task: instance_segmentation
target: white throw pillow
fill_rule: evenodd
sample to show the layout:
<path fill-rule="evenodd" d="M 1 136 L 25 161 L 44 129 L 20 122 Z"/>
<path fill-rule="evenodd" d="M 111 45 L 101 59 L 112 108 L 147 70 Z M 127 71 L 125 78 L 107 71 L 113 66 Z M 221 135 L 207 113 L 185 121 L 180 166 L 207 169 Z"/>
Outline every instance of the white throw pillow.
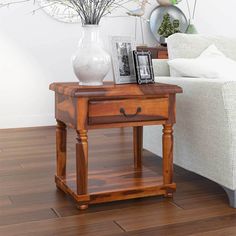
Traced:
<path fill-rule="evenodd" d="M 222 52 L 217 49 L 215 45 L 211 45 L 204 51 L 202 53 L 199 57 L 192 59 L 187 59 L 181 58 L 170 60 L 168 61 L 171 71 L 176 71 L 178 74 L 178 76 L 185 77 L 209 78 L 231 78 L 236 80 L 236 61 L 230 59 L 225 56 Z M 171 76 L 175 76 L 172 73 Z"/>

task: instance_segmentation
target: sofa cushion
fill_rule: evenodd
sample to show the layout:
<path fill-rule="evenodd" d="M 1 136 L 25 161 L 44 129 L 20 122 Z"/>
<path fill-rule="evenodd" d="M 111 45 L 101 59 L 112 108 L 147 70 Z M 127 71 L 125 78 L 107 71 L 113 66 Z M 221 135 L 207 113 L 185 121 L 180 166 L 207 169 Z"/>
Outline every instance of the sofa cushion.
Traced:
<path fill-rule="evenodd" d="M 174 162 L 178 165 L 186 169 L 206 177 L 232 190 L 236 190 L 236 82 L 229 79 L 224 79 L 190 78 L 184 77 L 180 78 L 168 77 L 157 77 L 156 82 L 171 84 L 175 84 L 183 88 L 184 93 L 177 97 L 177 122 L 174 128 L 175 141 L 174 152 Z M 144 148 L 160 156 L 162 155 L 162 127 L 158 126 L 148 126 L 144 128 Z"/>
<path fill-rule="evenodd" d="M 175 75 L 177 72 L 179 76 L 189 77 L 208 78 L 231 78 L 236 80 L 236 61 L 230 59 L 225 56 L 222 52 L 218 50 L 214 44 L 203 51 L 199 57 L 195 58 L 179 58 L 168 61 L 173 76 L 173 70 Z"/>
<path fill-rule="evenodd" d="M 168 64 L 168 59 L 154 59 L 152 60 L 153 64 L 154 75 L 157 76 L 170 76 L 170 72 Z"/>
<path fill-rule="evenodd" d="M 197 34 L 193 35 L 185 34 L 183 34 L 178 33 L 171 36 L 167 39 L 168 48 L 168 52 L 169 58 L 170 60 L 178 58 L 195 58 L 199 56 L 206 49 L 211 45 L 213 44 L 227 57 L 231 59 L 236 61 L 236 38 L 229 38 L 218 36 L 209 36 Z M 172 76 L 179 76 L 179 75 L 176 71 L 170 70 L 171 77 Z"/>

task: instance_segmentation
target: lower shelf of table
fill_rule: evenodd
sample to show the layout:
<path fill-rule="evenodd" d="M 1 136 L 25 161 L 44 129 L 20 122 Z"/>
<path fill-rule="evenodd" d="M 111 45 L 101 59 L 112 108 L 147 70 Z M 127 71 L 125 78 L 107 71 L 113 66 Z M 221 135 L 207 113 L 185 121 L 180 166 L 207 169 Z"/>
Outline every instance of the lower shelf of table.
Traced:
<path fill-rule="evenodd" d="M 88 194 L 82 195 L 77 195 L 76 182 L 76 178 L 75 174 L 70 174 L 65 178 L 55 176 L 55 180 L 57 185 L 61 190 L 70 195 L 80 204 L 94 204 L 98 203 L 129 199 L 145 197 L 163 195 L 171 195 L 176 189 L 176 183 L 167 184 L 163 184 L 163 177 L 159 175 L 155 172 L 145 167 L 141 170 L 136 170 L 132 167 L 126 168 L 127 169 L 117 170 L 113 169 L 109 170 L 94 170 L 89 173 L 89 177 Z"/>

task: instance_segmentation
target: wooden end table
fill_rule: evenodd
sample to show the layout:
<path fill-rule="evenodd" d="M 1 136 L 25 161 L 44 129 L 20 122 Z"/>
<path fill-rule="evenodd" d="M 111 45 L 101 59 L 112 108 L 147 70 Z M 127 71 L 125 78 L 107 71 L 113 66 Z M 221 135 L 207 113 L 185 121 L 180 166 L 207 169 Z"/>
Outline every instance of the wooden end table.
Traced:
<path fill-rule="evenodd" d="M 50 85 L 50 89 L 55 91 L 55 115 L 57 122 L 56 136 L 57 166 L 57 170 L 55 180 L 57 187 L 74 198 L 78 205 L 79 209 L 85 209 L 91 204 L 120 200 L 160 195 L 171 196 L 176 189 L 176 184 L 172 181 L 173 171 L 173 125 L 176 121 L 175 116 L 176 102 L 176 93 L 182 93 L 182 89 L 177 86 L 157 83 L 155 84 L 139 85 L 135 84 L 117 85 L 107 82 L 103 86 L 95 87 L 87 87 L 81 86 L 77 83 L 54 83 Z M 88 166 L 88 138 L 87 133 L 89 129 L 112 128 L 119 128 L 121 127 L 133 127 L 134 157 L 134 166 L 129 170 L 133 177 L 128 179 L 124 177 L 127 176 L 120 169 L 117 173 L 106 171 L 106 178 L 108 179 L 115 175 L 117 183 L 109 184 L 104 183 L 97 186 L 90 186 L 87 181 L 90 178 Z M 143 128 L 146 125 L 163 125 L 163 172 L 161 176 L 149 169 L 145 169 L 145 174 L 142 166 Z M 67 126 L 75 129 L 77 133 L 76 154 L 76 176 L 73 178 L 66 174 L 66 144 Z M 104 179 L 105 172 L 99 171 L 94 178 L 98 181 Z"/>
<path fill-rule="evenodd" d="M 137 49 L 137 51 L 142 51 L 147 52 L 145 51 L 150 51 L 152 56 L 152 59 L 168 59 L 168 51 L 167 47 L 161 46 L 152 47 L 138 46 Z"/>

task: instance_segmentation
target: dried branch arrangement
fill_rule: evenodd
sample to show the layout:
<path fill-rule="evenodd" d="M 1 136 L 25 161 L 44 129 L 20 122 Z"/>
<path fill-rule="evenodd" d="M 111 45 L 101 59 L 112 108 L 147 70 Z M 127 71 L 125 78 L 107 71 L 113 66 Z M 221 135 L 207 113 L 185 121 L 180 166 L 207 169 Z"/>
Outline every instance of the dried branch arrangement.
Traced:
<path fill-rule="evenodd" d="M 82 24 L 99 24 L 100 21 L 102 17 L 107 15 L 109 14 L 114 10 L 121 7 L 121 8 L 125 8 L 124 5 L 130 2 L 134 2 L 136 0 L 47 0 L 48 4 L 48 5 L 52 6 L 54 4 L 60 4 L 68 8 L 75 10 L 80 17 L 82 22 Z M 36 1 L 37 0 L 18 0 L 12 1 L 4 0 L 0 0 L 0 7 L 4 7 L 19 3 L 30 2 L 32 1 L 35 5 Z"/>

